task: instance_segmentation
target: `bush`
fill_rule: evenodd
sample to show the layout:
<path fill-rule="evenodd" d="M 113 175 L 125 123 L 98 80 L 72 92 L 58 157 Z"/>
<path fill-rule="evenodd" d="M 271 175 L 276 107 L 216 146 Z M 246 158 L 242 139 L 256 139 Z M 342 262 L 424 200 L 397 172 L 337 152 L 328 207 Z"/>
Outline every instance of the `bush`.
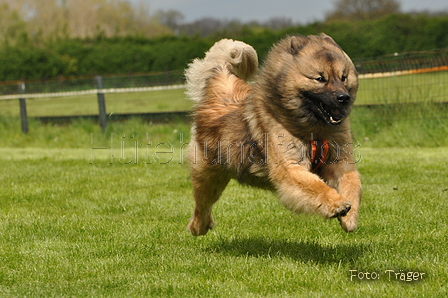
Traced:
<path fill-rule="evenodd" d="M 203 57 L 205 51 L 216 41 L 223 37 L 241 40 L 253 45 L 262 61 L 272 44 L 288 34 L 317 34 L 324 32 L 333 37 L 352 58 L 370 58 L 398 52 L 427 50 L 448 47 L 448 16 L 433 17 L 426 15 L 394 14 L 377 20 L 356 22 L 357 23 L 343 21 L 321 22 L 293 27 L 286 30 L 278 31 L 257 27 L 244 26 L 238 31 L 222 31 L 207 38 L 192 36 L 170 36 L 153 38 L 135 37 L 131 36 L 108 38 L 102 37 L 86 39 L 56 39 L 37 47 L 29 41 L 14 46 L 6 45 L 0 48 L 0 80 L 39 79 L 55 77 L 59 75 L 87 75 L 177 70 L 183 69 L 194 57 Z"/>

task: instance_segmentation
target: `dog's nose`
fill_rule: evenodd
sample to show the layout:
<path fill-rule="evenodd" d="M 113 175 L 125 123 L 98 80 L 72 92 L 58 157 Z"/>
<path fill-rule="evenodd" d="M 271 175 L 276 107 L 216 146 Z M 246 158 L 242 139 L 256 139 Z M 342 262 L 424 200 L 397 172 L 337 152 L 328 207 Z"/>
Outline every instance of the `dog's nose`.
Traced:
<path fill-rule="evenodd" d="M 350 95 L 346 93 L 340 93 L 336 95 L 337 99 L 340 103 L 348 103 L 350 100 Z"/>

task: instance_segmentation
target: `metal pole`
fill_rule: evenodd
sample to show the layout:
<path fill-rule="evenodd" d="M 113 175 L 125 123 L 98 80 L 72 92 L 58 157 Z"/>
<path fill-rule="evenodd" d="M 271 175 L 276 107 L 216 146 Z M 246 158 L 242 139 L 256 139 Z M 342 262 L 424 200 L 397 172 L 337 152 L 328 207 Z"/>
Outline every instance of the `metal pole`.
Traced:
<path fill-rule="evenodd" d="M 99 111 L 99 120 L 103 134 L 105 132 L 107 124 L 106 110 L 105 97 L 105 96 L 102 89 L 103 89 L 103 83 L 102 76 L 96 76 L 97 87 L 98 91 L 97 95 L 98 99 Z"/>
<path fill-rule="evenodd" d="M 27 134 L 28 132 L 28 124 L 27 115 L 26 104 L 26 100 L 24 97 L 20 97 L 22 98 L 19 98 L 20 111 L 21 123 L 21 128 L 23 133 Z M 19 94 L 25 94 L 25 83 L 23 82 L 19 84 Z"/>

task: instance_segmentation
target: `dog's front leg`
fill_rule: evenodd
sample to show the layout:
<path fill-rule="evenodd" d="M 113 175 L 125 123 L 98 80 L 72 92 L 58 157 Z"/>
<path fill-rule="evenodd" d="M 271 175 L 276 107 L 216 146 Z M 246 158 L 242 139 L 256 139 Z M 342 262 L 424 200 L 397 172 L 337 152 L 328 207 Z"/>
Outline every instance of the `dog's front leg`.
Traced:
<path fill-rule="evenodd" d="M 350 201 L 341 196 L 335 189 L 330 187 L 325 183 L 316 175 L 310 172 L 305 167 L 295 164 L 296 165 L 279 164 L 271 169 L 271 182 L 272 180 L 280 197 L 280 201 L 289 209 L 298 213 L 316 213 L 321 215 L 326 218 L 341 217 L 346 215 L 349 211 L 351 207 Z"/>
<path fill-rule="evenodd" d="M 344 217 L 339 217 L 339 220 L 343 229 L 347 232 L 353 232 L 357 227 L 358 213 L 362 192 L 362 191 L 359 173 L 356 171 L 351 171 L 343 174 L 340 180 L 339 192 L 342 196 L 350 201 L 352 205 L 352 210 Z"/>
<path fill-rule="evenodd" d="M 362 188 L 359 174 L 353 165 L 342 162 L 328 166 L 324 172 L 324 179 L 329 185 L 337 190 L 339 194 L 351 203 L 351 209 L 346 216 L 338 218 L 343 229 L 347 232 L 352 232 L 357 228 L 358 212 L 362 194 Z"/>

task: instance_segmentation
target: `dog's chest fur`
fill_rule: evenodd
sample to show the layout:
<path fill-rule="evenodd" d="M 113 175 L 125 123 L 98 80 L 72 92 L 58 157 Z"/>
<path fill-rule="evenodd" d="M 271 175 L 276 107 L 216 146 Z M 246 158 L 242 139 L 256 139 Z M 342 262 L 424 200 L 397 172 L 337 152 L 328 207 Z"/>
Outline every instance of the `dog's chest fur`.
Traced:
<path fill-rule="evenodd" d="M 311 162 L 312 148 L 310 142 L 312 135 L 307 139 L 302 140 L 292 135 L 273 119 L 266 123 L 267 116 L 263 115 L 264 122 L 260 123 L 258 119 L 250 118 L 245 115 L 244 104 L 236 108 L 230 108 L 228 113 L 213 119 L 202 116 L 196 122 L 197 130 L 205 131 L 202 126 L 206 126 L 208 133 L 196 135 L 196 144 L 201 148 L 197 152 L 200 161 L 216 167 L 221 167 L 223 171 L 231 173 L 233 178 L 243 184 L 269 189 L 273 189 L 269 176 L 269 167 L 281 165 L 285 166 L 298 164 L 311 170 L 313 166 Z M 333 147 L 329 145 L 328 159 L 334 158 L 336 153 Z M 320 159 L 321 152 L 319 149 L 315 158 Z M 316 144 L 323 144 L 319 140 Z"/>

